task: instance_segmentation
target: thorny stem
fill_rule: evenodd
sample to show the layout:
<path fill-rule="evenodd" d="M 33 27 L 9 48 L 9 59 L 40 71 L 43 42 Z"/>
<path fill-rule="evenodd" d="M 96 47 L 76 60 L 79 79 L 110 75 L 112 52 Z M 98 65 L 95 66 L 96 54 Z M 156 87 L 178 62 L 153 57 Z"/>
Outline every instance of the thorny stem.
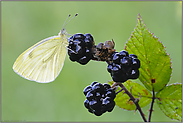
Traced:
<path fill-rule="evenodd" d="M 111 87 L 111 88 L 115 88 L 118 84 L 119 83 L 114 83 Z M 116 95 L 122 91 L 123 89 L 124 88 L 120 89 L 120 90 L 116 92 Z"/>
<path fill-rule="evenodd" d="M 151 100 L 151 106 L 149 112 L 148 122 L 150 122 L 153 109 L 153 106 L 155 98 L 155 95 L 154 88 L 152 92 L 153 92 L 152 102 Z"/>
<path fill-rule="evenodd" d="M 141 108 L 138 103 L 139 100 L 135 99 L 135 98 L 126 88 L 122 83 L 117 83 L 117 85 L 119 85 L 124 91 L 125 89 L 125 93 L 130 97 L 130 100 L 132 100 L 136 106 L 136 108 L 139 112 L 141 116 L 144 121 L 144 122 L 148 122 L 147 121 L 143 112 L 141 109 Z"/>

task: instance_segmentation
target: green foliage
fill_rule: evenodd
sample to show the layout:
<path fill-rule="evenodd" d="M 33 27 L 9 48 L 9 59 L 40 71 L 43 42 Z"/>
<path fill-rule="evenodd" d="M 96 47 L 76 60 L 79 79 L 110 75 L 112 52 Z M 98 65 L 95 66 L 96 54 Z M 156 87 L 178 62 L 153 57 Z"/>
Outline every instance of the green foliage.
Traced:
<path fill-rule="evenodd" d="M 125 46 L 125 50 L 126 50 L 131 54 L 136 54 L 141 62 L 141 66 L 139 70 L 140 71 L 140 75 L 139 77 L 140 81 L 144 84 L 147 89 L 151 90 L 154 88 L 155 93 L 156 92 L 160 90 L 164 87 L 166 86 L 170 79 L 172 70 L 171 65 L 171 61 L 169 55 L 166 54 L 165 48 L 161 42 L 154 36 L 154 34 L 149 31 L 143 21 L 140 15 L 138 14 L 137 24 L 135 28 L 127 42 Z"/>
<path fill-rule="evenodd" d="M 125 82 L 124 85 L 132 94 L 135 98 L 140 98 L 140 99 L 139 103 L 140 107 L 144 107 L 150 103 L 151 101 L 152 95 L 146 88 L 139 84 L 135 82 L 133 82 L 129 80 Z M 129 102 L 130 97 L 126 94 L 124 93 L 124 89 L 123 91 L 119 92 L 116 97 L 114 101 L 115 101 L 116 105 L 120 107 L 121 108 L 128 110 L 135 110 L 136 108 L 135 104 L 130 100 Z M 111 85 L 115 82 L 111 81 L 108 83 Z M 117 88 L 116 92 L 120 90 L 122 88 L 118 87 L 118 90 Z"/>
<path fill-rule="evenodd" d="M 182 121 L 182 84 L 172 84 L 167 86 L 162 90 L 156 94 L 156 98 L 159 98 L 156 101 L 160 108 L 164 113 L 164 114 L 172 119 L 176 119 L 180 121 Z"/>
<path fill-rule="evenodd" d="M 174 84 L 166 86 L 170 79 L 172 71 L 171 60 L 169 56 L 166 52 L 164 45 L 154 36 L 154 34 L 149 31 L 144 23 L 139 13 L 137 19 L 137 24 L 132 33 L 125 46 L 125 50 L 127 50 L 130 54 L 134 54 L 138 56 L 138 58 L 141 62 L 141 67 L 139 68 L 140 74 L 139 78 L 146 88 L 139 84 L 131 81 L 129 80 L 124 83 L 124 85 L 132 94 L 135 98 L 139 98 L 139 93 L 141 96 L 141 98 L 139 102 L 140 107 L 144 107 L 150 103 L 152 99 L 152 95 L 148 90 L 152 91 L 157 92 L 155 95 L 157 101 L 156 101 L 160 108 L 164 113 L 164 114 L 172 119 L 176 119 L 177 120 L 182 121 L 182 84 Z M 131 101 L 129 101 L 130 97 L 129 97 L 122 91 L 117 95 L 115 99 L 116 105 L 117 105 L 121 108 L 128 110 L 135 110 L 136 108 L 135 104 Z M 118 87 L 117 91 L 119 91 L 121 88 Z M 114 82 L 110 82 L 111 84 Z"/>

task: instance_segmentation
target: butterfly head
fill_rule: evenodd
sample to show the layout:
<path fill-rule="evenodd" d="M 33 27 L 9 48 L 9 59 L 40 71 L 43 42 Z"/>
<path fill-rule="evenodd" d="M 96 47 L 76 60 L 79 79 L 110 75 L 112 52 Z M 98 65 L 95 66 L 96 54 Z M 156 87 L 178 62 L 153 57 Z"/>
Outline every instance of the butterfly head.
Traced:
<path fill-rule="evenodd" d="M 69 13 L 69 15 L 66 19 L 63 25 L 63 27 L 61 31 L 60 29 L 59 35 L 62 36 L 67 34 L 67 32 L 65 28 L 66 25 L 74 18 L 78 15 L 78 14 L 78 13 L 74 15 L 76 16 L 73 16 L 69 21 L 68 19 L 71 15 Z M 68 21 L 67 22 L 67 20 L 68 20 Z"/>
<path fill-rule="evenodd" d="M 65 28 L 64 27 L 61 31 L 60 29 L 59 36 L 67 35 L 67 32 Z"/>

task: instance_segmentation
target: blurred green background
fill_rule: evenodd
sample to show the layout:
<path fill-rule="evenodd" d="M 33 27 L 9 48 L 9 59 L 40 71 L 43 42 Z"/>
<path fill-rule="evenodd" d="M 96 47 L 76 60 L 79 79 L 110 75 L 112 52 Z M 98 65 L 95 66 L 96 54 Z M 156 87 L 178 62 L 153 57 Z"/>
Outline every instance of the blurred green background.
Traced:
<path fill-rule="evenodd" d="M 182 82 L 181 74 L 182 64 L 182 41 L 181 37 L 182 27 L 182 3 L 179 1 L 172 2 L 162 1 L 140 2 L 114 1 L 87 1 L 67 1 L 41 1 L 21 1 L 3 1 L 1 4 L 1 83 L 1 121 L 16 122 L 41 122 L 45 121 L 54 122 L 62 122 L 66 121 L 71 122 L 93 122 L 97 121 L 110 122 L 139 122 L 143 121 L 138 112 L 122 110 L 116 106 L 112 113 L 106 113 L 99 117 L 89 113 L 86 109 L 83 104 L 85 97 L 82 90 L 93 81 L 97 81 L 104 83 L 112 79 L 106 69 L 107 65 L 105 62 L 90 61 L 88 64 L 83 66 L 75 62 L 71 62 L 67 55 L 63 69 L 57 79 L 53 82 L 45 84 L 42 84 L 26 80 L 15 73 L 12 68 L 14 62 L 21 53 L 34 44 L 43 39 L 58 34 L 65 20 L 69 14 L 74 15 L 79 12 L 79 16 L 74 19 L 67 25 L 66 29 L 69 34 L 82 33 L 91 33 L 94 37 L 96 44 L 109 40 L 114 39 L 116 45 L 115 47 L 117 51 L 121 51 L 137 23 L 137 14 L 140 13 L 149 30 L 155 34 L 166 47 L 167 52 L 170 56 L 172 60 L 173 71 L 170 83 Z M 165 116 L 159 109 L 159 108 L 155 103 L 152 118 L 154 122 L 158 121 L 169 122 L 174 121 Z M 148 116 L 148 110 L 150 105 L 143 108 L 144 113 Z"/>

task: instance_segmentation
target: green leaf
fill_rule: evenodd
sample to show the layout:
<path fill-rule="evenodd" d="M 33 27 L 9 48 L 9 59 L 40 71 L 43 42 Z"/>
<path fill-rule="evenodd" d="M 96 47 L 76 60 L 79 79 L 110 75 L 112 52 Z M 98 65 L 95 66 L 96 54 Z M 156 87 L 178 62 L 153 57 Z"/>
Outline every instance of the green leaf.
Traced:
<path fill-rule="evenodd" d="M 138 13 L 137 24 L 135 28 L 127 42 L 125 46 L 125 50 L 126 50 L 130 53 L 128 54 L 133 54 L 137 55 L 141 63 L 141 66 L 139 70 L 140 72 L 139 78 L 141 82 L 145 85 L 146 88 L 152 91 L 153 89 L 153 87 L 155 92 L 156 92 L 160 90 L 164 87 L 166 86 L 170 79 L 172 71 L 171 64 L 171 60 L 169 56 L 170 55 L 167 55 L 165 48 L 161 42 L 154 36 L 154 34 L 149 31 L 144 23 L 140 14 L 139 15 Z"/>
<path fill-rule="evenodd" d="M 162 90 L 156 94 L 156 98 L 158 98 L 157 101 L 156 101 L 160 108 L 166 116 L 170 117 L 171 119 L 175 119 L 181 121 L 182 121 L 182 84 L 174 84 L 167 86 Z"/>
<path fill-rule="evenodd" d="M 140 100 L 139 103 L 140 107 L 144 107 L 150 103 L 152 99 L 152 95 L 146 88 L 139 84 L 131 81 L 129 80 L 124 83 L 123 83 L 126 88 L 130 91 L 135 98 L 139 98 Z M 128 95 L 124 93 L 124 90 L 122 91 L 117 94 L 115 99 L 114 100 L 117 106 L 119 106 L 121 108 L 128 110 L 135 110 L 136 108 L 135 104 L 130 100 L 129 102 L 129 98 L 130 99 Z M 111 81 L 109 82 L 107 82 L 111 85 L 115 82 Z M 120 90 L 122 88 L 118 87 L 118 90 L 117 88 L 116 92 Z M 139 96 L 140 93 L 141 97 L 141 99 Z"/>

